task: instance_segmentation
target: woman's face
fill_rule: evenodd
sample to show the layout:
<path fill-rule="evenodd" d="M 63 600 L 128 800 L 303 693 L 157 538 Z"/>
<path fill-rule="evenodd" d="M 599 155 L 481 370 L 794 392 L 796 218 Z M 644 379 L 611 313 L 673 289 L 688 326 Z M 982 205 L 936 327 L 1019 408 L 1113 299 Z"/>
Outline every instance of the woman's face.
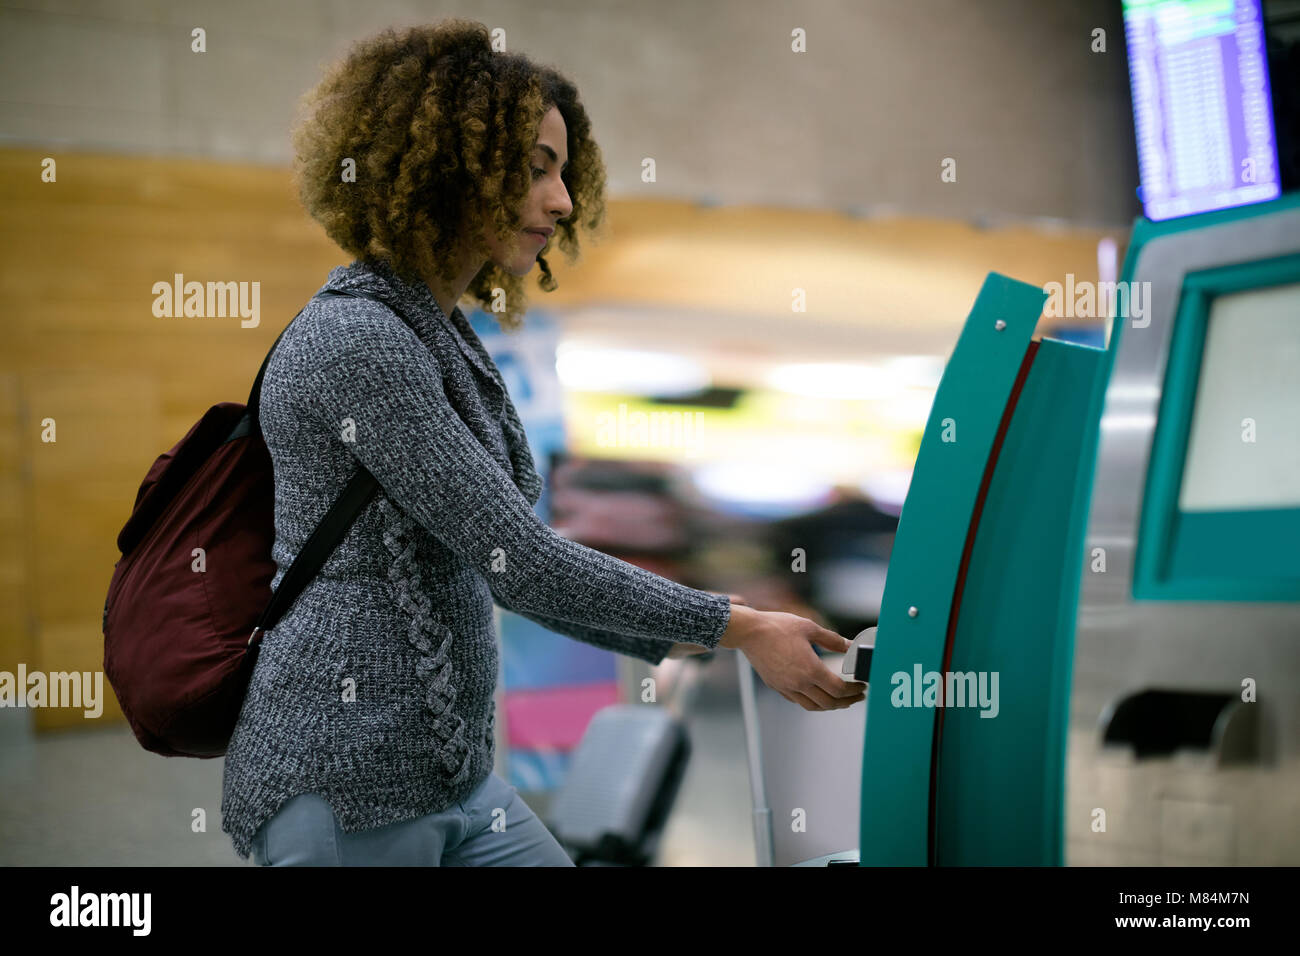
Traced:
<path fill-rule="evenodd" d="M 553 231 L 557 221 L 571 215 L 572 203 L 560 174 L 568 162 L 566 125 L 558 108 L 552 107 L 543 118 L 531 159 L 532 186 L 522 212 L 522 228 L 509 242 L 501 243 L 489 229 L 484 237 L 491 251 L 491 261 L 514 276 L 524 276 L 531 270 L 539 253 L 549 244 L 549 236 L 541 237 L 537 231 Z"/>

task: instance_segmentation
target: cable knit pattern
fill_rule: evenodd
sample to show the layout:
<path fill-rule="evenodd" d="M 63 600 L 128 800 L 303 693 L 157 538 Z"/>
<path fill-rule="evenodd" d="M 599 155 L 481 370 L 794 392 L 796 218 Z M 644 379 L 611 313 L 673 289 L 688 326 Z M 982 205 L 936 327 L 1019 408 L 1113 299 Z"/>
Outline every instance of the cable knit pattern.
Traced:
<path fill-rule="evenodd" d="M 221 821 L 239 855 L 247 859 L 256 829 L 294 795 L 312 791 L 331 803 L 343 832 L 373 828 L 443 810 L 467 796 L 494 768 L 494 695 L 500 670 L 492 603 L 587 643 L 658 664 L 675 641 L 716 647 L 731 618 L 728 597 L 682 585 L 564 538 L 540 520 L 534 510 L 543 489 L 522 425 L 495 364 L 459 308 L 444 316 L 427 286 L 397 277 L 385 264 L 360 260 L 331 271 L 324 288 L 354 291 L 373 298 L 315 298 L 287 330 L 268 365 L 259 412 L 275 478 L 275 586 L 360 461 L 377 478 L 381 488 L 292 608 L 265 637 L 225 759 Z"/>
<path fill-rule="evenodd" d="M 451 684 L 452 662 L 448 659 L 453 637 L 452 632 L 437 620 L 429 594 L 423 590 L 411 525 L 387 500 L 380 500 L 380 508 L 385 522 L 383 542 L 394 559 L 387 575 L 397 588 L 397 604 L 410 618 L 407 639 L 421 656 L 415 670 L 418 679 L 429 682 L 423 694 L 424 706 L 433 719 L 432 729 L 452 785 L 460 783 L 469 767 L 469 748 L 464 739 L 465 722 L 455 710 L 456 688 Z"/>

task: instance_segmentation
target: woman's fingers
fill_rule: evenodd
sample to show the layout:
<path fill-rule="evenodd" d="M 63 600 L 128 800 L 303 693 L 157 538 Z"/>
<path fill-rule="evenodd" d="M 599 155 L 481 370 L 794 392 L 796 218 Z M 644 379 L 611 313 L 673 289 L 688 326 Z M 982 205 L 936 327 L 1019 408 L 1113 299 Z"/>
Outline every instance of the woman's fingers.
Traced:
<path fill-rule="evenodd" d="M 805 695 L 794 691 L 788 692 L 780 691 L 781 695 L 786 699 L 810 711 L 817 711 L 823 709 Z"/>
<path fill-rule="evenodd" d="M 803 693 L 818 704 L 820 709 L 826 710 L 841 709 L 848 707 L 863 696 L 858 693 L 851 693 L 842 697 L 831 694 L 819 687 L 815 686 L 808 689 Z"/>
<path fill-rule="evenodd" d="M 863 693 L 844 698 L 836 698 L 817 687 L 808 687 L 804 693 L 793 691 L 784 696 L 808 710 L 817 711 L 824 711 L 844 709 L 857 702 L 865 699 Z"/>
<path fill-rule="evenodd" d="M 846 680 L 823 665 L 819 670 L 814 679 L 817 687 L 835 698 L 846 698 L 859 696 L 866 691 L 867 687 L 865 682 Z"/>
<path fill-rule="evenodd" d="M 852 644 L 852 641 L 833 631 L 809 621 L 812 626 L 808 635 L 810 641 L 827 650 L 839 653 L 845 653 Z"/>
<path fill-rule="evenodd" d="M 858 698 L 866 691 L 866 684 L 858 681 L 847 681 L 820 662 L 813 679 L 817 688 L 836 699 Z M 813 624 L 810 630 L 809 638 L 811 642 L 828 650 L 845 654 L 852 645 L 851 641 L 835 632 Z"/>

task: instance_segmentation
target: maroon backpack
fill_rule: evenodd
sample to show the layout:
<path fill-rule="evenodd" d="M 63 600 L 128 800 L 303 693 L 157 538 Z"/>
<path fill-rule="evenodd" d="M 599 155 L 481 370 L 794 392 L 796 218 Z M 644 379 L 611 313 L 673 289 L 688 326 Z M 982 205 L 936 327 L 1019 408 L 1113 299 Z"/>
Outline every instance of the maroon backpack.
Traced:
<path fill-rule="evenodd" d="M 116 539 L 122 556 L 115 566 L 104 607 L 104 670 L 135 736 L 147 750 L 167 756 L 217 757 L 224 755 L 241 709 L 262 636 L 272 628 L 318 571 L 379 485 L 361 466 L 291 564 L 273 595 L 274 488 L 271 458 L 262 438 L 258 416 L 260 391 L 270 352 L 256 377 L 247 405 L 225 402 L 212 406 L 182 440 L 155 461 L 140 487 L 131 516 Z M 320 293 L 368 298 L 358 293 L 326 290 Z"/>

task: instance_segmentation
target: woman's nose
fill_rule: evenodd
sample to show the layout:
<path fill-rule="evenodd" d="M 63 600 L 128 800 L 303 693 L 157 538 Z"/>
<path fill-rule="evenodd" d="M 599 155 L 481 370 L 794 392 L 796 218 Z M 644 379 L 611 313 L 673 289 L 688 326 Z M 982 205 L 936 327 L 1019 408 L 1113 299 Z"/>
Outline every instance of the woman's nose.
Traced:
<path fill-rule="evenodd" d="M 550 211 L 553 216 L 558 219 L 563 219 L 571 214 L 573 208 L 572 203 L 566 188 L 561 184 L 559 187 L 558 197 L 556 197 L 551 205 Z"/>

